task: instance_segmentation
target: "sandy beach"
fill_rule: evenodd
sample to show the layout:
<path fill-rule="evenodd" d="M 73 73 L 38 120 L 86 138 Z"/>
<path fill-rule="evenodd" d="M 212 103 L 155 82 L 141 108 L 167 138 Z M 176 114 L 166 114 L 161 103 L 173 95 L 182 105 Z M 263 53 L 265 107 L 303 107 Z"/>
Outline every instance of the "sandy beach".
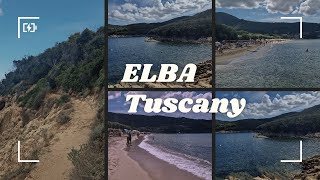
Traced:
<path fill-rule="evenodd" d="M 126 146 L 126 137 L 122 137 L 109 137 L 108 142 L 108 179 L 113 180 L 122 180 L 126 179 L 137 180 L 155 180 L 172 179 L 173 176 L 177 180 L 195 180 L 200 178 L 186 171 L 181 170 L 174 166 L 153 156 L 146 151 L 139 147 L 138 146 L 143 139 L 142 135 L 138 140 L 135 136 L 130 148 Z"/>
<path fill-rule="evenodd" d="M 223 54 L 220 54 L 216 53 L 216 57 L 215 62 L 216 65 L 224 65 L 228 64 L 233 60 L 236 58 L 241 56 L 249 52 L 252 52 L 257 51 L 257 50 L 260 45 L 251 45 L 251 46 L 239 48 L 230 49 L 226 50 L 224 50 Z"/>
<path fill-rule="evenodd" d="M 125 150 L 126 146 L 126 137 L 122 136 L 124 137 L 109 137 L 108 140 L 108 179 L 111 180 L 123 180 L 127 179 L 138 180 L 147 180 L 151 179 L 151 178 L 146 171 L 145 171 L 140 167 L 138 163 L 133 160 L 128 156 L 128 152 Z"/>
<path fill-rule="evenodd" d="M 258 51 L 260 47 L 267 46 L 271 44 L 278 44 L 287 42 L 290 40 L 286 40 L 280 39 L 282 40 L 277 40 L 269 41 L 269 43 L 267 44 L 252 44 L 248 46 L 228 49 L 223 50 L 223 53 L 218 53 L 218 51 L 216 51 L 215 56 L 215 64 L 218 65 L 226 65 L 228 64 L 239 57 L 240 57 L 250 52 L 256 52 Z"/>

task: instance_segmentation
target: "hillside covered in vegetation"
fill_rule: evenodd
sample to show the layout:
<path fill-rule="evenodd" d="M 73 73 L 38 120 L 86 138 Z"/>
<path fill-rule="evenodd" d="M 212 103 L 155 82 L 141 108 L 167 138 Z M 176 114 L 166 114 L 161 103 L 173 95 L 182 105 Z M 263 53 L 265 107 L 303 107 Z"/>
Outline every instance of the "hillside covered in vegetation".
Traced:
<path fill-rule="evenodd" d="M 307 109 L 302 111 L 298 113 L 290 114 L 285 116 L 281 116 L 277 118 L 270 122 L 268 122 L 257 127 L 257 130 L 264 133 L 278 134 L 299 135 L 305 135 L 309 134 L 318 133 L 320 132 L 320 105 Z"/>
<path fill-rule="evenodd" d="M 259 38 L 294 38 L 299 37 L 300 31 L 300 26 L 299 22 L 293 23 L 287 22 L 289 23 L 271 22 L 257 22 L 240 19 L 236 17 L 226 13 L 222 12 L 216 12 L 216 23 L 217 27 L 216 32 L 216 36 L 217 40 L 229 40 L 246 39 L 252 37 L 252 39 Z M 304 30 L 303 37 L 307 39 L 311 39 L 320 38 L 320 24 L 315 23 L 311 23 L 303 22 L 303 28 Z"/>
<path fill-rule="evenodd" d="M 135 129 L 140 131 L 158 133 L 212 133 L 212 121 L 208 120 L 197 120 L 185 118 L 177 118 L 161 116 L 154 116 L 134 115 L 126 114 L 108 113 L 109 127 L 120 128 L 125 128 L 129 129 L 130 128 Z"/>
<path fill-rule="evenodd" d="M 144 36 L 156 38 L 157 40 L 168 39 L 178 39 L 197 40 L 201 38 L 205 38 L 212 37 L 212 9 L 199 13 L 192 16 L 185 16 L 177 18 L 167 21 L 159 23 L 146 23 L 132 24 L 123 26 L 115 25 L 108 25 L 108 36 Z"/>
<path fill-rule="evenodd" d="M 86 29 L 81 33 L 77 33 L 70 36 L 68 40 L 57 44 L 53 47 L 46 50 L 42 53 L 36 56 L 29 56 L 22 59 L 13 61 L 15 69 L 7 74 L 0 84 L 0 95 L 17 95 L 21 104 L 31 108 L 36 109 L 39 107 L 47 91 L 60 89 L 64 91 L 77 94 L 94 88 L 95 87 L 102 88 L 104 83 L 103 71 L 104 47 L 104 37 L 103 28 L 101 28 L 96 32 Z M 31 90 L 24 94 L 30 87 L 34 87 Z"/>
<path fill-rule="evenodd" d="M 242 132 L 247 131 L 258 132 L 266 135 L 275 136 L 302 136 L 315 134 L 320 132 L 320 105 L 319 105 L 304 110 L 300 112 L 293 112 L 280 115 L 275 117 L 263 119 L 249 119 L 234 121 L 217 121 L 217 125 L 216 130 L 219 131 L 235 131 Z"/>

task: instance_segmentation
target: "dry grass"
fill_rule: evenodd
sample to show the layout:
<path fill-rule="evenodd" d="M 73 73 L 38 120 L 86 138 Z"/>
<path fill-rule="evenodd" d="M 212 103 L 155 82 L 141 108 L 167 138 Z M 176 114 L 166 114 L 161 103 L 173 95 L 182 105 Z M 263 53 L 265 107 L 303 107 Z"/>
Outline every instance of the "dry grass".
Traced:
<path fill-rule="evenodd" d="M 70 177 L 71 180 L 103 180 L 105 176 L 104 175 L 104 139 L 105 135 L 104 120 L 104 111 L 102 106 L 97 112 L 95 125 L 93 126 L 89 141 L 87 144 L 82 145 L 79 150 L 73 149 L 68 155 L 69 160 L 71 161 L 74 166 L 73 170 Z"/>

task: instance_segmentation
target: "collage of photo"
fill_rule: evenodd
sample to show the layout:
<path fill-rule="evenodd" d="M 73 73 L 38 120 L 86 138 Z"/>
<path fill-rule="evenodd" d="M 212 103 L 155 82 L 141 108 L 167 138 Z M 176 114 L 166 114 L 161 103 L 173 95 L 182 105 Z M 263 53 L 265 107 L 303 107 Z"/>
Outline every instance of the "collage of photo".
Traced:
<path fill-rule="evenodd" d="M 107 23 L 108 49 L 107 77 L 108 81 L 107 123 L 108 127 L 108 179 L 113 180 L 161 180 L 174 179 L 178 180 L 199 179 L 211 180 L 213 176 L 212 172 L 213 162 L 213 115 L 209 113 L 194 113 L 191 103 L 185 107 L 186 112 L 178 111 L 182 106 L 174 101 L 180 102 L 186 99 L 196 102 L 199 98 L 210 101 L 213 97 L 212 89 L 213 85 L 213 12 L 211 0 L 198 1 L 194 0 L 181 1 L 177 0 L 171 1 L 128 1 L 108 0 L 108 19 Z M 137 105 L 133 99 L 134 95 L 141 97 Z M 145 95 L 147 101 L 142 101 Z M 173 101 L 167 103 L 168 98 Z M 135 109 L 131 111 L 134 103 Z M 170 106 L 165 104 L 177 105 Z"/>
<path fill-rule="evenodd" d="M 107 66 L 108 88 L 108 107 L 107 111 L 108 131 L 108 179 L 116 180 L 129 179 L 149 179 L 160 180 L 164 179 L 271 180 L 320 180 L 320 106 L 318 66 L 320 57 L 320 23 L 318 19 L 320 12 L 320 3 L 312 0 L 293 1 L 253 0 L 240 1 L 228 0 L 191 0 L 123 1 L 109 0 L 107 28 L 108 42 L 108 61 Z M 245 100 L 245 106 L 239 116 L 230 118 L 226 112 L 232 107 L 241 107 L 241 99 Z M 183 112 L 179 110 L 180 102 L 187 98 L 194 101 L 187 101 L 186 107 L 193 110 Z M 185 73 L 193 74 L 193 68 L 186 69 L 190 63 L 196 65 L 193 81 L 189 81 Z M 165 106 L 167 99 L 178 106 L 178 111 L 167 113 L 174 106 Z M 199 109 L 192 107 L 192 102 L 200 103 Z M 206 109 L 206 105 L 218 108 L 213 110 Z M 141 98 L 134 102 L 133 95 Z M 172 81 L 161 81 L 166 78 Z M 239 99 L 236 103 L 231 99 Z M 132 106 L 137 108 L 131 112 Z"/>

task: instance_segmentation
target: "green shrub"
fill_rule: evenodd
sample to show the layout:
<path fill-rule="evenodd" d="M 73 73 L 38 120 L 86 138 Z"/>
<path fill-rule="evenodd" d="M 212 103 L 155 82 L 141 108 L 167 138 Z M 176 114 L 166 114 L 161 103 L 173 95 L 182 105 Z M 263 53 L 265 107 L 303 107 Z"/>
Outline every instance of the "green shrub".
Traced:
<path fill-rule="evenodd" d="M 68 94 L 64 94 L 61 96 L 60 97 L 57 101 L 58 102 L 56 102 L 58 106 L 64 105 L 65 104 L 70 101 L 70 96 Z"/>
<path fill-rule="evenodd" d="M 86 144 L 81 146 L 79 150 L 73 149 L 71 151 L 68 155 L 68 159 L 71 161 L 74 166 L 74 168 L 71 174 L 71 179 L 74 180 L 100 180 L 104 179 L 104 152 L 103 148 L 99 148 L 91 145 Z"/>
<path fill-rule="evenodd" d="M 90 136 L 90 140 L 93 141 L 98 140 L 96 139 L 102 138 L 103 134 L 105 131 L 104 123 L 100 123 L 99 125 L 95 126 L 91 132 Z"/>
<path fill-rule="evenodd" d="M 41 106 L 46 95 L 48 91 L 48 88 L 46 79 L 42 78 L 44 79 L 40 79 L 34 88 L 23 96 L 18 99 L 18 100 L 21 104 L 23 106 L 37 110 Z"/>
<path fill-rule="evenodd" d="M 67 113 L 65 112 L 61 112 L 58 116 L 56 120 L 60 125 L 62 125 L 68 123 L 71 119 Z"/>

